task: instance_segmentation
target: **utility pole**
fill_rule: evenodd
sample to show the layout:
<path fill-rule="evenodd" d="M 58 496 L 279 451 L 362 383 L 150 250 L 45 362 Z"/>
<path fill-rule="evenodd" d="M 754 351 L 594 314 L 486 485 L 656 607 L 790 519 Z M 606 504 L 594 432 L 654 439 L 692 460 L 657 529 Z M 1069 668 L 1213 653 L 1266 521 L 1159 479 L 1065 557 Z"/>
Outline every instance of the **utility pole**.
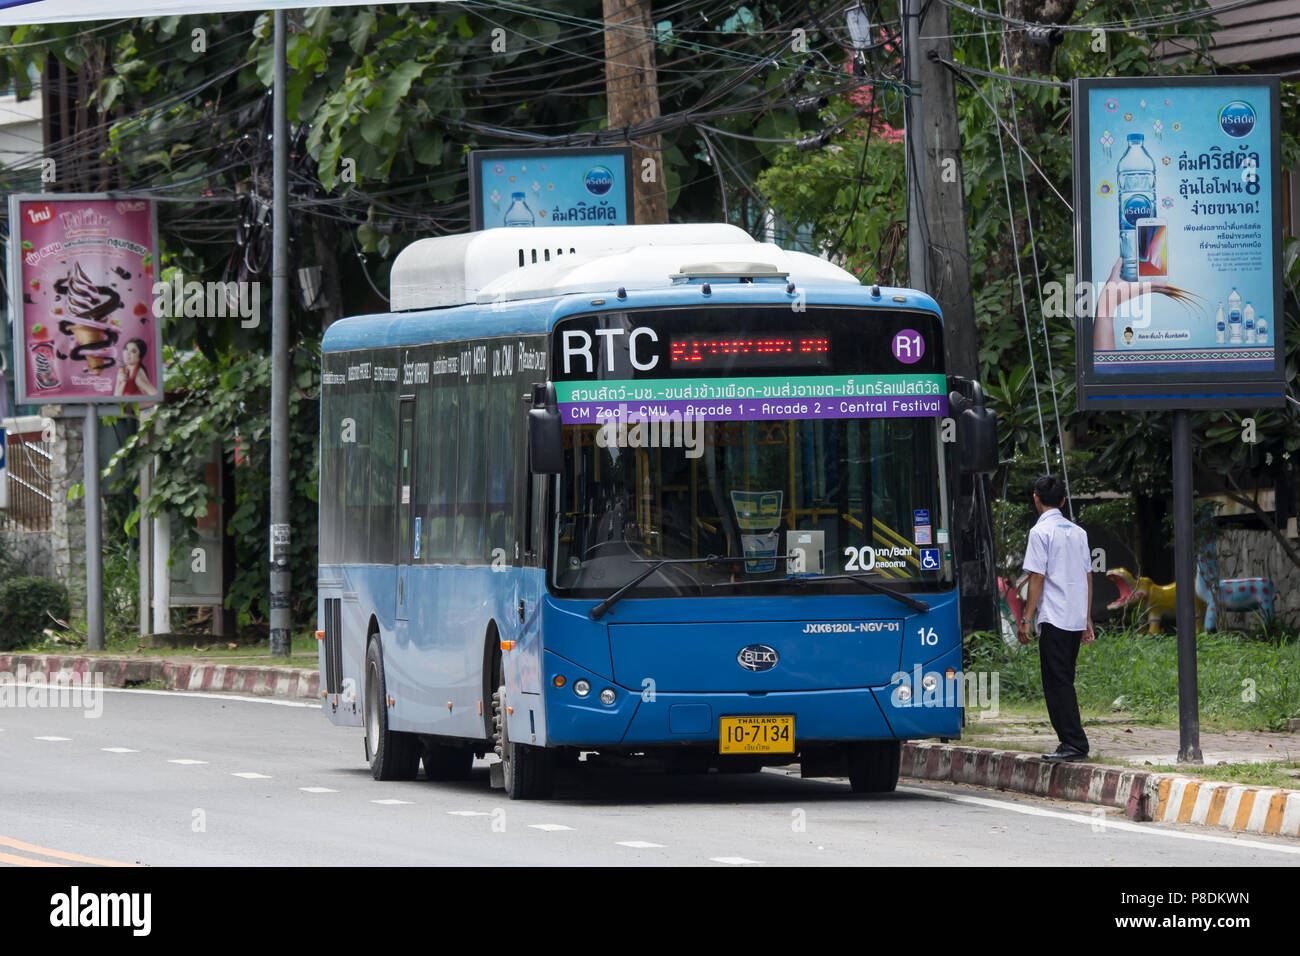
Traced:
<path fill-rule="evenodd" d="M 272 346 L 270 528 L 270 651 L 272 655 L 291 656 L 290 608 L 291 576 L 289 563 L 291 536 L 289 513 L 289 394 L 287 158 L 288 132 L 286 97 L 286 27 L 284 10 L 274 12 L 274 56 L 272 130 L 273 144 Z"/>
<path fill-rule="evenodd" d="M 948 375 L 979 381 L 978 343 L 975 324 L 963 186 L 961 151 L 954 84 L 946 67 L 931 56 L 952 59 L 947 5 L 929 0 L 900 0 L 904 32 L 905 77 L 909 88 L 905 101 L 906 164 L 909 280 L 912 287 L 932 295 L 944 316 L 945 365 Z M 963 631 L 997 628 L 996 577 L 988 480 L 984 475 L 962 475 L 954 491 L 954 516 L 958 516 L 955 551 L 959 564 L 961 618 Z"/>
<path fill-rule="evenodd" d="M 660 116 L 654 37 L 650 0 L 603 0 L 608 127 L 613 130 L 655 119 Z M 667 223 L 667 204 L 660 136 L 637 136 L 634 147 L 632 168 L 635 216 L 637 224 Z"/>
<path fill-rule="evenodd" d="M 901 0 L 906 78 L 910 91 L 905 100 L 909 280 L 912 287 L 928 293 L 938 302 L 944 317 L 947 373 L 977 380 L 979 371 L 962 172 L 961 149 L 954 84 L 949 69 L 930 57 L 932 53 L 950 61 L 952 53 L 947 5 L 941 2 Z"/>

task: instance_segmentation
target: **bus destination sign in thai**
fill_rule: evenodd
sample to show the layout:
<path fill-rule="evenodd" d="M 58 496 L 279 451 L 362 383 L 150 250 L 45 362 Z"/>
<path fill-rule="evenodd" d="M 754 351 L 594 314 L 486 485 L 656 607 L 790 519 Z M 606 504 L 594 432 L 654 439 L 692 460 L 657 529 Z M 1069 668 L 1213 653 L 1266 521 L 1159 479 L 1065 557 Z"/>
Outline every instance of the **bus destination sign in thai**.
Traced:
<path fill-rule="evenodd" d="M 475 230 L 508 227 L 629 225 L 634 223 L 630 149 L 623 147 L 521 150 L 478 150 L 470 152 L 469 165 L 471 180 L 471 227 Z"/>
<path fill-rule="evenodd" d="M 1284 382 L 1281 262 L 1278 79 L 1257 77 L 1174 77 L 1077 80 L 1075 86 L 1075 165 L 1078 275 L 1045 290 L 1044 309 L 1048 316 L 1077 315 L 1080 404 L 1097 408 L 1257 407 L 1281 404 Z"/>
<path fill-rule="evenodd" d="M 753 421 L 779 419 L 941 417 L 947 414 L 946 379 L 942 374 L 896 375 L 825 375 L 821 376 L 616 380 L 593 382 L 556 382 L 562 420 L 567 424 L 595 423 L 622 418 L 632 421 L 667 421 L 680 418 L 707 421 Z"/>

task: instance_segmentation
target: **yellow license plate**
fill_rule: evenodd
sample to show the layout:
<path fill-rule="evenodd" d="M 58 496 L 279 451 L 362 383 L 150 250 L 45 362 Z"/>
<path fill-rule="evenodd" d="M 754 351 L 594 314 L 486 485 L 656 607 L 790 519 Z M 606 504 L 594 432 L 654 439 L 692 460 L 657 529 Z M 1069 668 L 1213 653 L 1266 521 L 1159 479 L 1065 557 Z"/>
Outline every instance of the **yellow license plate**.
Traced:
<path fill-rule="evenodd" d="M 723 754 L 774 753 L 794 753 L 794 715 L 765 715 L 761 716 L 725 716 L 720 718 L 720 734 L 719 751 Z"/>

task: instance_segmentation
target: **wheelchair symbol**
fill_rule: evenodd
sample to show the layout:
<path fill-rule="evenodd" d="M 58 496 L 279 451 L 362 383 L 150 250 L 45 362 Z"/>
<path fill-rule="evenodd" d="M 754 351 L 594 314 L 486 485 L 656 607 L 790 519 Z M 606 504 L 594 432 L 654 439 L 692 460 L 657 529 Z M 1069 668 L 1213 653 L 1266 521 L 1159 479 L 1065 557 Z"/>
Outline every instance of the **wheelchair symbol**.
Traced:
<path fill-rule="evenodd" d="M 940 566 L 938 549 L 924 548 L 920 550 L 920 566 L 922 570 L 937 570 Z"/>

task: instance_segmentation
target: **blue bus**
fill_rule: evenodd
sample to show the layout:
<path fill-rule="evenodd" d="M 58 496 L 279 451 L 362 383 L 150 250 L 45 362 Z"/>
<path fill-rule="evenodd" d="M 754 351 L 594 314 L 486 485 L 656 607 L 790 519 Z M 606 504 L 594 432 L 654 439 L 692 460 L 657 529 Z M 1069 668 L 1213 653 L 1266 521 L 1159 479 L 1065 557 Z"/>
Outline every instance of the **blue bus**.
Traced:
<path fill-rule="evenodd" d="M 364 727 L 365 754 L 375 779 L 465 778 L 475 759 L 495 754 L 489 778 L 512 798 L 545 798 L 557 771 L 586 755 L 647 758 L 681 770 L 749 771 L 798 762 L 803 776 L 846 776 L 857 793 L 894 789 L 902 739 L 959 735 L 964 714 L 951 689 L 963 665 L 953 489 L 961 478 L 996 466 L 996 437 L 977 385 L 944 375 L 943 319 L 933 299 L 913 291 L 865 286 L 826 260 L 755 241 L 736 226 L 708 224 L 500 229 L 414 242 L 393 263 L 391 312 L 343 319 L 329 327 L 322 342 L 318 611 L 323 709 L 334 724 Z"/>

